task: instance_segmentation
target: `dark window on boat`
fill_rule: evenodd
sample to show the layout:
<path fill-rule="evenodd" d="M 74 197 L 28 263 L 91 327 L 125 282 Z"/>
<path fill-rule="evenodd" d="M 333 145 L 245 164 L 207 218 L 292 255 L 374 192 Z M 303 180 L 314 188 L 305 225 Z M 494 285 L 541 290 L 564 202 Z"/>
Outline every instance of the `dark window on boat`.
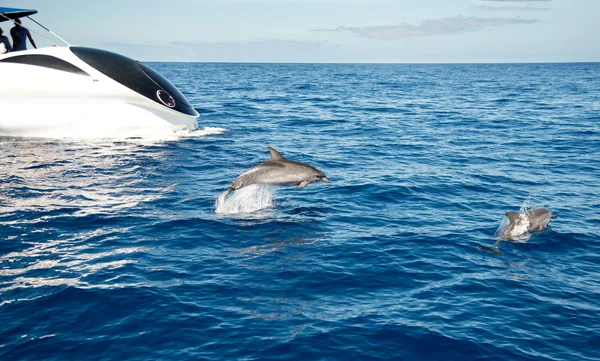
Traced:
<path fill-rule="evenodd" d="M 58 70 L 77 74 L 89 76 L 86 72 L 75 66 L 61 59 L 47 55 L 37 54 L 35 55 L 21 55 L 15 56 L 0 60 L 0 61 L 5 62 L 25 64 L 39 66 Z"/>
<path fill-rule="evenodd" d="M 165 78 L 157 72 L 145 65 L 122 55 L 98 49 L 74 46 L 69 47 L 76 56 L 95 69 L 117 82 L 155 102 L 188 115 L 198 116 L 196 111 L 181 92 Z M 175 105 L 172 107 L 159 98 L 159 90 L 165 91 L 176 100 Z"/>

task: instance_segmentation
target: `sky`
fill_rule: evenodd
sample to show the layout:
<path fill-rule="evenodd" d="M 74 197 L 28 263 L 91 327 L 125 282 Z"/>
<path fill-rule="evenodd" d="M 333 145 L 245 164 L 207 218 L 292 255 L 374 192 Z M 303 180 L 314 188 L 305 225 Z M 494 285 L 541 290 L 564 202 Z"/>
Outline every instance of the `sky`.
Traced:
<path fill-rule="evenodd" d="M 39 11 L 33 18 L 72 44 L 109 50 L 143 61 L 215 62 L 358 63 L 478 63 L 531 62 L 600 62 L 600 0 L 101 0 L 0 0 L 0 6 L 34 9 Z M 27 18 L 22 23 L 31 30 L 38 46 L 50 46 L 42 37 L 56 39 Z M 4 21 L 0 26 L 7 33 L 11 25 Z"/>

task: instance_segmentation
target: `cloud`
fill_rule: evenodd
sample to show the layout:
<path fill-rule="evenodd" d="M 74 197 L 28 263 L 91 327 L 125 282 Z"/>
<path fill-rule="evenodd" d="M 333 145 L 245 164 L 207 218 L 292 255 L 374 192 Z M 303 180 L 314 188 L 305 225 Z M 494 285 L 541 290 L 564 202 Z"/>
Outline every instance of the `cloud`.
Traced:
<path fill-rule="evenodd" d="M 477 10 L 496 11 L 545 11 L 550 10 L 550 8 L 544 7 L 519 6 L 499 6 L 477 5 L 470 5 L 474 8 L 479 9 Z M 499 0 L 494 0 L 497 1 Z"/>
<path fill-rule="evenodd" d="M 546 11 L 551 9 L 546 7 L 541 7 L 531 6 L 530 2 L 549 2 L 553 0 L 481 0 L 486 2 L 509 3 L 527 3 L 527 6 L 519 5 L 503 5 L 499 6 L 479 5 L 470 5 L 473 7 L 480 10 L 493 11 Z"/>
<path fill-rule="evenodd" d="M 519 24 L 530 24 L 539 21 L 532 19 L 508 18 L 483 18 L 458 16 L 429 20 L 424 20 L 418 25 L 414 25 L 403 23 L 397 25 L 383 26 L 359 27 L 340 26 L 334 29 L 313 29 L 313 31 L 349 32 L 356 36 L 375 39 L 386 40 L 393 40 L 407 38 L 454 34 L 459 33 L 476 31 L 492 27 Z M 497 1 L 505 1 L 503 0 L 494 0 Z"/>

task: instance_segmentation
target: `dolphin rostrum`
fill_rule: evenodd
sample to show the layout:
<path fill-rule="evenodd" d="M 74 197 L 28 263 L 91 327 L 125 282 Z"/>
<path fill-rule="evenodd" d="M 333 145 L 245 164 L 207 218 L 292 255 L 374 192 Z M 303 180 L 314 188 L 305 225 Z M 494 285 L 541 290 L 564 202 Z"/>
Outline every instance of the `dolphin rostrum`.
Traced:
<path fill-rule="evenodd" d="M 264 185 L 285 186 L 295 186 L 298 188 L 305 188 L 309 183 L 320 182 L 331 182 L 322 171 L 306 164 L 286 159 L 279 152 L 273 148 L 267 147 L 270 153 L 270 159 L 242 173 L 233 183 L 226 192 L 225 195 L 244 187 L 254 184 Z"/>
<path fill-rule="evenodd" d="M 528 232 L 543 231 L 551 220 L 557 218 L 557 216 L 553 214 L 551 210 L 544 208 L 535 208 L 523 213 L 509 212 L 505 213 L 510 222 L 500 237 L 507 239 L 510 239 L 521 235 Z"/>

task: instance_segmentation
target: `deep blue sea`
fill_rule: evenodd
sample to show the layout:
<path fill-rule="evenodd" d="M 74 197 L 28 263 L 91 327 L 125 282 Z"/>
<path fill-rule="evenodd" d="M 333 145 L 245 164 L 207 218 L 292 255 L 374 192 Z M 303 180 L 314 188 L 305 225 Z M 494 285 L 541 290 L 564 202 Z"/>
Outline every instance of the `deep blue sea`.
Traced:
<path fill-rule="evenodd" d="M 166 141 L 138 139 L 65 139 L 0 137 L 0 360 L 578 360 L 600 360 L 600 63 L 554 64 L 465 64 L 461 65 L 148 63 L 180 88 L 200 114 L 200 132 Z M 217 213 L 218 198 L 240 173 L 269 158 L 268 145 L 290 158 L 320 168 L 333 183 L 311 184 L 305 188 L 271 188 L 239 197 Z M 494 235 L 508 211 L 544 206 L 559 215 L 546 230 L 519 242 L 497 241 Z"/>

